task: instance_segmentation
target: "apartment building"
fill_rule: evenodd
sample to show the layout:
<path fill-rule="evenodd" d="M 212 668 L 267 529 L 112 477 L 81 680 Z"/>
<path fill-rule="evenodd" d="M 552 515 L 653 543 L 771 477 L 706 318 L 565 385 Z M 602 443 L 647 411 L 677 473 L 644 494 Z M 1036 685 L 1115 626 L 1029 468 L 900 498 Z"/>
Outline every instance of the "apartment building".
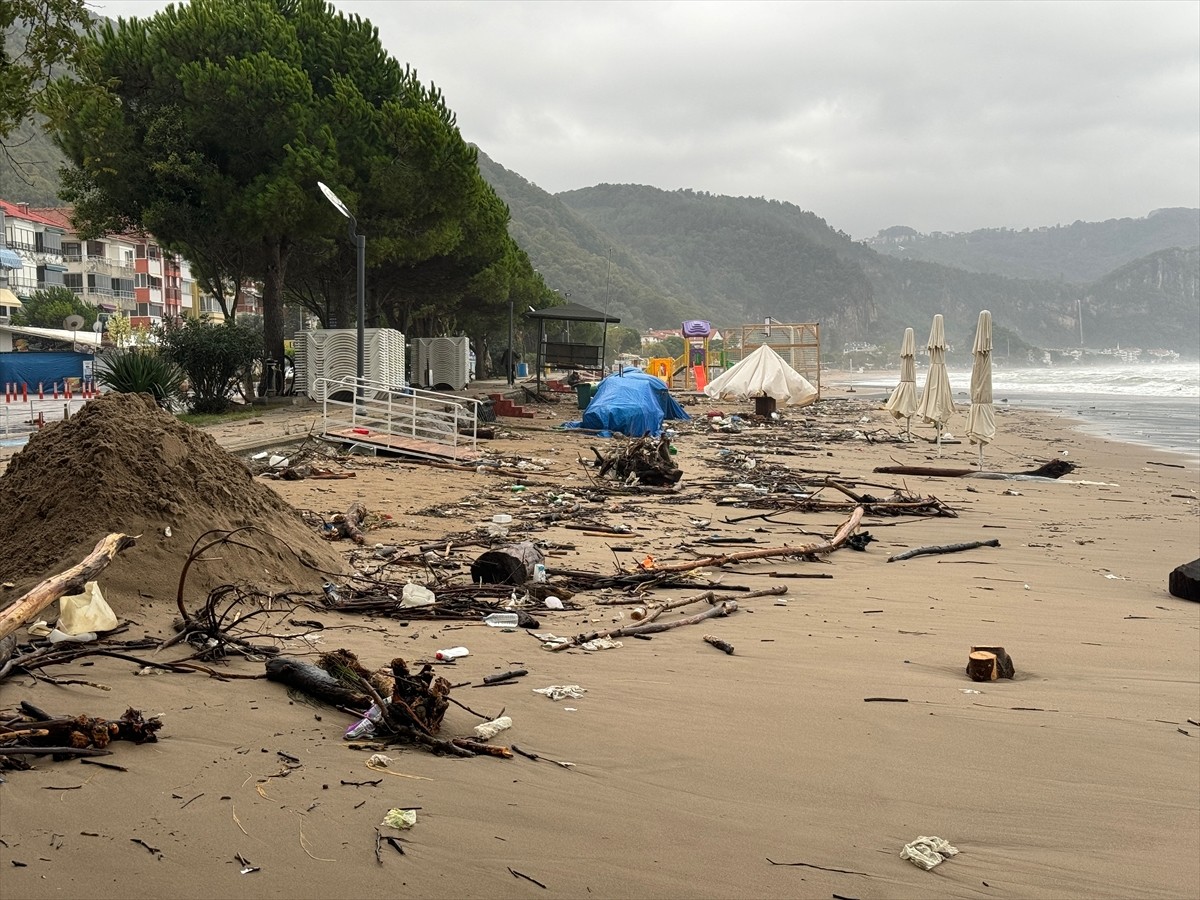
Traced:
<path fill-rule="evenodd" d="M 0 224 L 3 234 L 3 252 L 0 267 L 0 316 L 6 317 L 21 306 L 21 297 L 27 298 L 37 290 L 65 284 L 63 278 L 67 270 L 62 253 L 64 230 L 55 220 L 39 214 L 26 204 L 15 204 L 0 200 Z"/>

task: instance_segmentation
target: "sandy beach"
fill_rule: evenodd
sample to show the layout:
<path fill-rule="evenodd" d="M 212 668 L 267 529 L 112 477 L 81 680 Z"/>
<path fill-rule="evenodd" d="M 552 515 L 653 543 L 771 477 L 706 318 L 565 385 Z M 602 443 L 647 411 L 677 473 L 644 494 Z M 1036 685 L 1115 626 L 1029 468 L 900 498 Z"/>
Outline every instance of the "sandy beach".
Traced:
<path fill-rule="evenodd" d="M 381 772 L 341 737 L 354 718 L 262 678 L 215 679 L 201 673 L 139 675 L 139 664 L 101 656 L 38 673 L 91 684 L 56 684 L 17 672 L 0 683 L 0 710 L 27 701 L 54 714 L 118 716 L 129 706 L 164 720 L 157 744 L 114 743 L 105 760 L 128 771 L 34 757 L 32 770 L 0 772 L 0 893 L 5 897 L 624 897 L 637 898 L 1198 897 L 1200 885 L 1200 605 L 1167 594 L 1168 572 L 1200 555 L 1200 474 L 1193 459 L 1087 435 L 1066 418 L 998 407 L 996 443 L 985 454 L 990 469 L 1015 472 L 1063 458 L 1078 468 L 1057 482 L 876 475 L 875 466 L 970 466 L 977 452 L 965 439 L 936 451 L 928 428 L 914 426 L 915 443 L 889 441 L 903 426 L 837 375 L 816 408 L 785 412 L 783 426 L 748 426 L 738 435 L 708 430 L 707 410 L 747 415 L 753 407 L 696 402 L 672 439 L 683 474 L 678 495 L 598 493 L 579 457 L 613 442 L 554 427 L 578 416 L 573 394 L 523 420 L 500 420 L 501 435 L 480 449 L 528 464 L 499 474 L 358 456 L 336 463 L 349 479 L 254 480 L 325 521 L 360 500 L 373 515 L 365 547 L 331 543 L 347 564 L 381 544 L 405 548 L 446 540 L 460 582 L 484 545 L 453 546 L 484 533 L 494 514 L 511 514 L 510 538 L 551 542 L 548 571 L 629 572 L 648 557 L 661 565 L 722 553 L 822 541 L 847 519 L 847 510 L 799 511 L 761 505 L 762 470 L 825 475 L 880 498 L 898 488 L 945 503 L 955 517 L 865 516 L 866 550 L 843 547 L 816 560 L 769 558 L 692 571 L 692 587 L 653 590 L 651 604 L 713 590 L 733 595 L 786 586 L 786 595 L 742 600 L 733 614 L 599 651 L 548 652 L 524 629 L 502 630 L 467 621 L 409 621 L 304 608 L 262 619 L 283 654 L 305 658 L 341 647 L 372 668 L 463 644 L 471 655 L 437 670 L 457 686 L 451 696 L 483 715 L 510 715 L 514 727 L 493 739 L 545 757 L 453 759 L 398 746 Z M 148 575 L 142 591 L 126 569 L 104 592 L 132 637 L 173 635 L 175 570 Z M 297 406 L 209 429 L 219 444 L 237 455 L 303 438 L 318 417 L 312 406 Z M 570 611 L 533 610 L 542 631 L 569 636 L 629 623 L 631 606 L 605 604 L 614 594 L 583 590 Z M 974 683 L 963 672 L 972 645 L 1003 646 L 1013 657 L 1015 679 Z M 899 857 L 905 843 L 936 834 L 961 851 L 930 872 Z M 630 527 L 626 535 L 588 533 L 543 515 L 581 503 L 590 521 Z M 997 539 L 1000 546 L 886 562 L 912 548 Z M 481 719 L 451 705 L 442 736 L 468 736 Z M 390 807 L 418 808 L 416 826 L 402 832 L 379 825 Z M 235 658 L 214 664 L 223 674 L 261 676 L 262 660 Z M 533 689 L 579 684 L 583 697 L 553 701 Z M 529 675 L 495 686 L 477 687 L 485 676 L 517 668 Z M 388 577 L 426 582 L 425 567 L 393 568 Z M 386 842 L 376 856 L 376 830 L 402 838 L 403 856 Z M 136 653 L 159 661 L 188 655 L 177 647 Z M 736 649 L 728 656 L 701 640 L 713 633 Z M 317 596 L 324 576 L 293 572 Z M 965 403 L 950 430 L 965 428 Z"/>

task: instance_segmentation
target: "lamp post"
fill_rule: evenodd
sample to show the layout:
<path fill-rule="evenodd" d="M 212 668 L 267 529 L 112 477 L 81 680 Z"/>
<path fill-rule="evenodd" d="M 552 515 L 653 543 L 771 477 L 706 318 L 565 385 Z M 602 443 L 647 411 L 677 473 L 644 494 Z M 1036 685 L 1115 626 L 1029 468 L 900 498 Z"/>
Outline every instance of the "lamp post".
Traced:
<path fill-rule="evenodd" d="M 326 198 L 349 222 L 349 235 L 357 250 L 357 340 L 356 383 L 355 396 L 360 399 L 363 395 L 363 385 L 365 374 L 365 234 L 359 233 L 356 219 L 336 194 L 323 182 L 317 181 L 318 187 Z"/>
<path fill-rule="evenodd" d="M 508 338 L 508 343 L 506 363 L 507 373 L 507 385 L 511 388 L 515 385 L 515 366 L 513 357 L 514 331 L 514 300 L 510 290 L 509 305 Z"/>

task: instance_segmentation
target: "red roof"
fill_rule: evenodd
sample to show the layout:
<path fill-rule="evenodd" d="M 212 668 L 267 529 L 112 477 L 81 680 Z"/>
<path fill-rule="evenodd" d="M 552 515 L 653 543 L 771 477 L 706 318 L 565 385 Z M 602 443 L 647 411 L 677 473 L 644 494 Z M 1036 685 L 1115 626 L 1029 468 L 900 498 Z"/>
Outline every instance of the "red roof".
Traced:
<path fill-rule="evenodd" d="M 22 207 L 4 200 L 0 200 L 0 207 L 7 218 L 21 219 L 57 228 L 71 227 L 67 224 L 66 226 L 58 215 L 52 217 L 43 213 L 53 212 L 57 214 L 58 210 L 44 210 L 40 211 Z"/>

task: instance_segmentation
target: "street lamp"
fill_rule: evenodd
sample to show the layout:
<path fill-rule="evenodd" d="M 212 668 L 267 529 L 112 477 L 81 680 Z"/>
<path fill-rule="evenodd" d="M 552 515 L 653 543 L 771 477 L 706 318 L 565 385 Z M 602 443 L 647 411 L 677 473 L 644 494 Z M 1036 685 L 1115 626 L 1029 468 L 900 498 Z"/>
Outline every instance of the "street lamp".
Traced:
<path fill-rule="evenodd" d="M 365 234 L 359 233 L 356 219 L 336 194 L 324 182 L 318 181 L 318 187 L 326 198 L 349 222 L 349 236 L 356 246 L 357 254 L 357 328 L 356 397 L 361 398 L 363 394 L 363 384 L 365 377 Z"/>

